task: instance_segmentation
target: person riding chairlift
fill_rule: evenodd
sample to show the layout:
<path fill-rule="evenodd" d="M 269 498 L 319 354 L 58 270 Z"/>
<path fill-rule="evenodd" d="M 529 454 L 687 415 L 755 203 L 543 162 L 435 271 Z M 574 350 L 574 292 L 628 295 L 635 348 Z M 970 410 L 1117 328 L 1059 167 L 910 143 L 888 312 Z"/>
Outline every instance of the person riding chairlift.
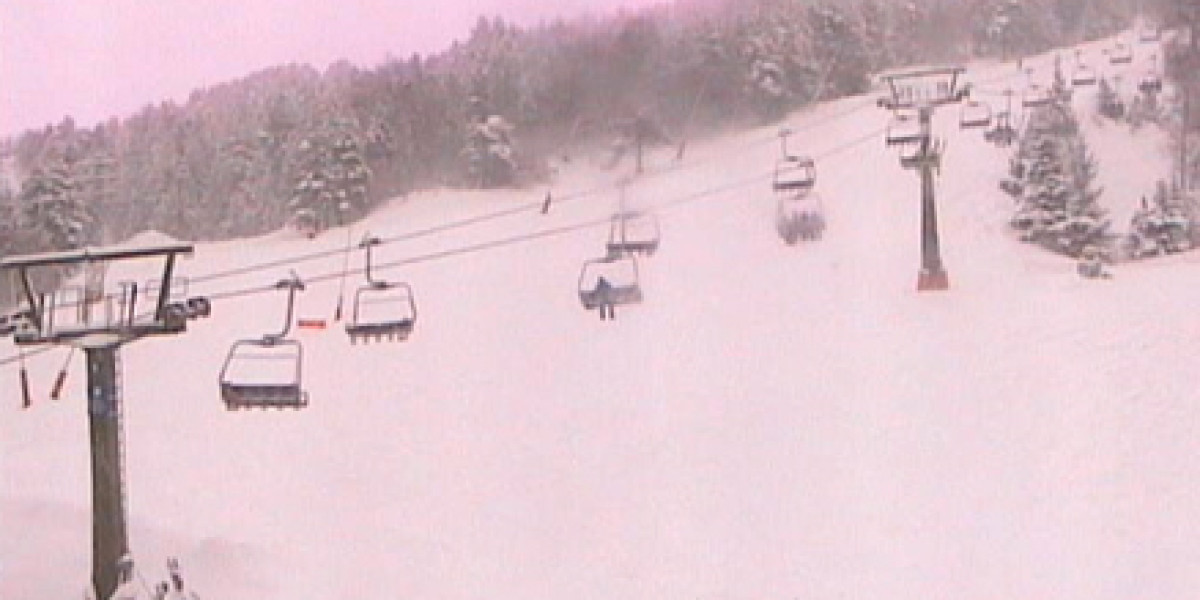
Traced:
<path fill-rule="evenodd" d="M 612 297 L 613 287 L 605 277 L 600 276 L 597 281 L 595 291 L 599 299 L 598 309 L 602 320 L 615 319 L 615 305 Z"/>

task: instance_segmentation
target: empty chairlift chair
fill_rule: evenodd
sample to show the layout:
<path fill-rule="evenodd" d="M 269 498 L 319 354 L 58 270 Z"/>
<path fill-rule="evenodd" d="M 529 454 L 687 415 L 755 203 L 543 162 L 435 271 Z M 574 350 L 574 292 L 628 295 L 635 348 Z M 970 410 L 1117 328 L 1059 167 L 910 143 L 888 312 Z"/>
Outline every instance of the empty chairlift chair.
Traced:
<path fill-rule="evenodd" d="M 613 215 L 610 224 L 610 233 L 606 248 L 609 255 L 615 257 L 633 254 L 650 256 L 654 254 L 658 248 L 661 235 L 657 218 L 651 213 L 635 211 L 623 211 Z"/>
<path fill-rule="evenodd" d="M 643 299 L 636 257 L 629 255 L 623 256 L 611 256 L 587 261 L 581 271 L 578 290 L 580 300 L 583 307 L 588 310 L 638 303 Z"/>
<path fill-rule="evenodd" d="M 267 334 L 257 339 L 240 340 L 231 347 L 219 376 L 221 395 L 227 409 L 303 408 L 308 402 L 307 392 L 302 389 L 303 348 L 299 342 L 288 338 L 293 315 L 295 294 L 304 289 L 303 283 L 293 275 L 292 279 L 280 280 L 274 288 L 288 291 L 286 315 L 283 328 L 279 333 Z"/>
<path fill-rule="evenodd" d="M 1131 48 L 1127 45 L 1123 43 L 1116 43 L 1108 52 L 1110 63 L 1115 65 L 1120 64 L 1128 64 L 1132 63 L 1133 55 Z"/>
<path fill-rule="evenodd" d="M 1022 98 L 1022 105 L 1027 108 L 1031 108 L 1050 105 L 1054 100 L 1054 96 L 1052 91 L 1045 87 L 1037 84 L 1032 84 L 1026 90 Z"/>
<path fill-rule="evenodd" d="M 378 238 L 368 237 L 359 244 L 365 251 L 366 261 L 364 273 L 367 283 L 356 291 L 351 316 L 345 328 L 353 344 L 359 341 L 405 341 L 411 334 L 415 325 L 417 314 L 415 298 L 412 288 L 408 283 L 383 281 L 374 278 L 372 271 L 372 248 L 382 242 Z"/>
<path fill-rule="evenodd" d="M 969 100 L 964 103 L 960 111 L 960 128 L 965 129 L 975 129 L 987 127 L 992 123 L 992 111 L 989 105 L 981 101 Z"/>
<path fill-rule="evenodd" d="M 806 192 L 814 187 L 816 175 L 814 162 L 811 157 L 786 155 L 776 162 L 773 178 L 773 189 L 778 192 Z"/>
<path fill-rule="evenodd" d="M 885 133 L 885 145 L 890 146 L 913 144 L 921 141 L 923 137 L 921 126 L 915 112 L 905 111 L 894 114 L 887 126 Z"/>
<path fill-rule="evenodd" d="M 1084 64 L 1078 64 L 1074 70 L 1072 77 L 1072 84 L 1076 86 L 1082 86 L 1093 85 L 1097 83 L 1098 77 L 1096 71 L 1088 65 Z"/>
<path fill-rule="evenodd" d="M 792 133 L 791 129 L 784 128 L 779 133 L 781 144 L 781 157 L 776 161 L 773 174 L 772 187 L 774 191 L 788 193 L 803 193 L 812 189 L 815 184 L 816 175 L 815 162 L 811 157 L 794 155 L 789 152 L 787 146 L 787 139 Z"/>

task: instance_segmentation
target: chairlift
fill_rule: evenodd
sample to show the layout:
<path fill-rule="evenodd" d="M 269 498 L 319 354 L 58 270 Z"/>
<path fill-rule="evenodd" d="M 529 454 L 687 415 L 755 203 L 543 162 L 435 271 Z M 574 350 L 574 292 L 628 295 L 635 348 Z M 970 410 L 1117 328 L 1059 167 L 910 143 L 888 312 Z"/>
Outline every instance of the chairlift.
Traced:
<path fill-rule="evenodd" d="M 810 157 L 805 157 L 787 155 L 776 162 L 773 181 L 773 189 L 778 192 L 791 191 L 804 191 L 812 189 L 815 184 L 816 173 L 814 160 Z"/>
<path fill-rule="evenodd" d="M 1032 84 L 1025 92 L 1022 98 L 1022 105 L 1027 108 L 1046 106 L 1054 102 L 1054 96 L 1052 92 L 1041 85 Z"/>
<path fill-rule="evenodd" d="M 645 212 L 633 211 L 624 211 L 613 214 L 610 224 L 610 233 L 606 248 L 609 256 L 622 256 L 628 254 L 638 254 L 650 256 L 655 253 L 659 245 L 661 234 L 658 221 L 654 214 Z"/>
<path fill-rule="evenodd" d="M 608 306 L 614 306 L 638 303 L 642 301 L 643 297 L 636 258 L 630 254 L 622 256 L 612 256 L 586 261 L 581 271 L 578 286 L 579 298 L 584 308 L 590 310 Z"/>
<path fill-rule="evenodd" d="M 773 177 L 772 187 L 776 192 L 791 191 L 804 191 L 812 189 L 815 184 L 816 173 L 814 160 L 810 157 L 793 155 L 787 150 L 787 138 L 792 132 L 786 128 L 780 131 L 781 145 L 781 158 L 776 161 Z"/>
<path fill-rule="evenodd" d="M 1120 64 L 1127 64 L 1132 63 L 1133 57 L 1132 51 L 1129 46 L 1128 46 L 1123 43 L 1118 43 L 1108 52 L 1110 63 L 1115 65 Z"/>
<path fill-rule="evenodd" d="M 1006 147 L 1011 145 L 1017 136 L 1017 132 L 1011 121 L 1011 115 L 1007 110 L 997 113 L 994 126 L 984 133 L 985 140 L 989 141 L 1001 147 Z"/>
<path fill-rule="evenodd" d="M 905 145 L 920 142 L 924 136 L 919 120 L 916 114 L 912 112 L 899 112 L 892 117 L 885 131 L 885 146 Z"/>
<path fill-rule="evenodd" d="M 1162 90 L 1162 81 L 1160 77 L 1154 74 L 1146 74 L 1139 82 L 1138 88 L 1142 93 L 1147 94 L 1160 93 Z"/>
<path fill-rule="evenodd" d="M 414 292 L 408 283 L 387 281 L 375 279 L 372 272 L 372 248 L 382 243 L 377 237 L 367 237 L 359 245 L 365 250 L 366 261 L 364 273 L 367 283 L 356 291 L 351 316 L 345 327 L 352 343 L 384 340 L 403 341 L 409 337 L 414 329 L 417 313 Z"/>
<path fill-rule="evenodd" d="M 989 126 L 992 121 L 992 112 L 991 108 L 988 104 L 981 101 L 973 100 L 969 100 L 965 102 L 960 110 L 960 129 L 975 129 Z"/>
<path fill-rule="evenodd" d="M 222 399 L 228 410 L 263 408 L 304 408 L 308 402 L 308 393 L 301 388 L 301 371 L 303 360 L 303 349 L 300 343 L 287 337 L 291 327 L 296 292 L 304 290 L 304 284 L 293 274 L 292 278 L 279 281 L 274 287 L 288 292 L 284 325 L 280 332 L 265 335 L 260 338 L 241 340 L 234 343 L 222 367 L 219 378 Z"/>
<path fill-rule="evenodd" d="M 1097 74 L 1095 70 L 1087 65 L 1081 64 L 1077 66 L 1072 75 L 1072 84 L 1076 86 L 1094 85 L 1097 81 Z"/>
<path fill-rule="evenodd" d="M 778 201 L 776 216 L 776 230 L 781 237 L 788 245 L 792 245 L 801 240 L 817 240 L 822 236 L 825 228 L 824 212 L 820 196 L 815 191 L 806 194 L 782 197 Z"/>

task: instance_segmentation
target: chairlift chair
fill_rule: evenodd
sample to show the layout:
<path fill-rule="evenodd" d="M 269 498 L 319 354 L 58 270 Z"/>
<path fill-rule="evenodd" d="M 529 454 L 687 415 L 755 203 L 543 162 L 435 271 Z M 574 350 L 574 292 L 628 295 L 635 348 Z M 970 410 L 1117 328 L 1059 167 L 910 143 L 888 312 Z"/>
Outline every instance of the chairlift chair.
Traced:
<path fill-rule="evenodd" d="M 606 248 L 609 256 L 622 256 L 628 254 L 653 255 L 658 248 L 661 236 L 658 220 L 652 213 L 633 211 L 625 211 L 614 214 L 610 223 L 610 233 Z"/>
<path fill-rule="evenodd" d="M 1094 69 L 1087 65 L 1080 64 L 1073 73 L 1072 78 L 1072 84 L 1076 86 L 1094 85 L 1097 81 L 1097 74 Z"/>
<path fill-rule="evenodd" d="M 293 314 L 295 292 L 305 289 L 303 284 L 295 275 L 290 279 L 280 280 L 274 288 L 288 290 L 287 307 L 283 329 L 278 333 L 267 334 L 257 339 L 240 340 L 234 343 L 222 367 L 219 378 L 222 399 L 228 410 L 280 408 L 304 408 L 308 402 L 308 393 L 301 388 L 301 370 L 303 362 L 303 348 L 299 342 L 288 338 Z"/>
<path fill-rule="evenodd" d="M 803 156 L 786 155 L 776 162 L 772 188 L 778 192 L 803 192 L 814 188 L 816 174 L 814 161 L 811 157 Z"/>
<path fill-rule="evenodd" d="M 630 254 L 623 256 L 612 256 L 586 261 L 581 271 L 578 286 L 579 297 L 582 305 L 587 311 L 605 306 L 614 306 L 638 303 L 642 301 L 643 297 L 636 258 Z M 607 282 L 607 286 L 601 285 L 601 281 Z"/>
<path fill-rule="evenodd" d="M 973 100 L 968 100 L 963 105 L 960 111 L 960 128 L 965 129 L 975 129 L 989 126 L 992 121 L 992 111 L 990 106 L 984 102 Z"/>
<path fill-rule="evenodd" d="M 1122 43 L 1117 43 L 1109 52 L 1109 57 L 1110 63 L 1115 65 L 1120 64 L 1128 64 L 1132 63 L 1133 57 L 1132 50 L 1126 45 Z"/>
<path fill-rule="evenodd" d="M 781 158 L 776 161 L 773 177 L 772 188 L 777 192 L 798 192 L 802 193 L 813 188 L 816 176 L 815 163 L 811 157 L 794 155 L 787 150 L 787 139 L 792 133 L 791 129 L 785 128 L 779 132 L 781 143 Z"/>
<path fill-rule="evenodd" d="M 1029 87 L 1025 92 L 1022 98 L 1022 105 L 1027 108 L 1031 108 L 1050 105 L 1054 101 L 1054 97 L 1051 91 L 1042 86 L 1034 84 Z"/>
<path fill-rule="evenodd" d="M 885 133 L 885 145 L 890 146 L 913 144 L 922 140 L 923 134 L 917 114 L 909 112 L 902 112 L 894 115 L 887 126 Z"/>
<path fill-rule="evenodd" d="M 788 245 L 792 245 L 801 240 L 817 240 L 822 236 L 825 228 L 824 212 L 820 196 L 814 192 L 801 195 L 782 197 L 778 201 L 776 217 L 776 230 L 781 237 Z"/>
<path fill-rule="evenodd" d="M 1160 77 L 1154 74 L 1146 74 L 1139 82 L 1138 88 L 1143 94 L 1160 93 L 1162 90 L 1162 81 Z"/>
<path fill-rule="evenodd" d="M 356 291 L 351 316 L 345 327 L 352 343 L 360 341 L 404 341 L 410 336 L 414 328 L 417 315 L 415 296 L 409 283 L 386 281 L 375 279 L 372 272 L 372 247 L 381 243 L 378 238 L 368 237 L 359 244 L 364 249 L 366 257 L 365 275 L 367 283 Z"/>
<path fill-rule="evenodd" d="M 1001 147 L 1006 147 L 1012 144 L 1015 140 L 1017 136 L 1017 132 L 1011 121 L 1011 114 L 1007 111 L 1002 111 L 996 114 L 995 125 L 984 134 L 985 139 Z"/>

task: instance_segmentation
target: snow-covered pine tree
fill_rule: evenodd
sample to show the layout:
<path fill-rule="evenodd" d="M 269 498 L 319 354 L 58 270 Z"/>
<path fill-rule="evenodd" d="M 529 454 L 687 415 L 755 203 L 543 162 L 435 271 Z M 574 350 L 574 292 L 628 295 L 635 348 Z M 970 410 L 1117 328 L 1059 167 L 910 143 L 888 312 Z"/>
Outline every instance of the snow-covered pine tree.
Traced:
<path fill-rule="evenodd" d="M 309 236 L 328 228 L 341 226 L 361 216 L 369 208 L 371 172 L 367 167 L 358 143 L 348 122 L 336 121 L 330 126 L 321 128 L 303 139 L 299 146 L 299 163 L 292 195 L 289 205 L 295 225 Z"/>
<path fill-rule="evenodd" d="M 1152 201 L 1148 201 L 1143 196 L 1141 205 L 1132 217 L 1128 234 L 1124 240 L 1124 252 L 1128 257 L 1136 259 L 1184 251 L 1193 247 L 1192 240 L 1193 231 L 1191 219 L 1179 195 L 1163 181 L 1158 181 Z"/>
<path fill-rule="evenodd" d="M 463 154 L 467 164 L 468 177 L 474 186 L 482 188 L 490 188 L 511 185 L 516 181 L 517 163 L 510 136 L 513 128 L 502 116 L 492 114 L 483 119 L 473 119 L 469 127 Z"/>
<path fill-rule="evenodd" d="M 749 97 L 755 112 L 761 119 L 767 122 L 773 122 L 783 117 L 786 112 L 788 103 L 788 90 L 785 80 L 784 71 L 778 59 L 762 52 L 750 59 L 748 81 Z"/>
<path fill-rule="evenodd" d="M 1095 185 L 1097 166 L 1079 132 L 1078 123 L 1065 105 L 1057 104 L 1037 109 L 1031 116 L 1031 121 L 1018 152 L 1017 169 L 1021 184 L 1017 211 L 1009 223 L 1019 231 L 1022 240 L 1037 243 L 1053 251 L 1076 257 L 1081 256 L 1087 248 L 1107 250 L 1111 242 L 1106 212 L 1097 204 L 1101 192 Z"/>
<path fill-rule="evenodd" d="M 864 49 L 870 42 L 865 40 L 841 7 L 835 4 L 817 4 L 809 7 L 807 14 L 813 58 L 824 66 L 828 74 L 824 95 L 837 97 L 864 92 L 869 86 L 869 60 Z"/>
<path fill-rule="evenodd" d="M 97 219 L 90 209 L 82 200 L 68 164 L 59 160 L 55 160 L 33 172 L 23 184 L 19 197 L 23 226 L 44 232 L 44 237 L 53 250 L 77 249 L 96 241 Z"/>

